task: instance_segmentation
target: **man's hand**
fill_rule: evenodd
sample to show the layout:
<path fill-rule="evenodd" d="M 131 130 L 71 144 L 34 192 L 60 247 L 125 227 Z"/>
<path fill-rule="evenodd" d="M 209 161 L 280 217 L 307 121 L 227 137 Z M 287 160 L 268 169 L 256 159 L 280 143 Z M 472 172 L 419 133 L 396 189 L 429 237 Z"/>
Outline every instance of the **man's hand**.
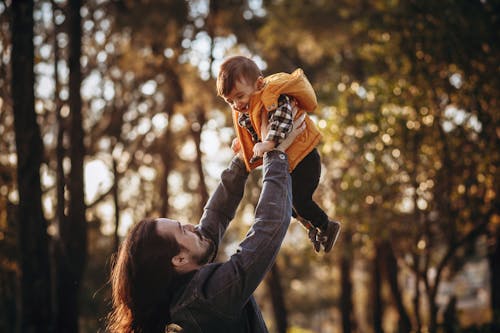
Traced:
<path fill-rule="evenodd" d="M 239 138 L 234 138 L 231 144 L 231 148 L 237 157 L 242 160 L 244 159 L 243 154 L 241 149 L 241 145 L 238 139 Z"/>
<path fill-rule="evenodd" d="M 238 138 L 234 138 L 231 144 L 231 148 L 235 154 L 239 154 L 237 153 L 241 150 L 241 146 L 239 142 Z"/>

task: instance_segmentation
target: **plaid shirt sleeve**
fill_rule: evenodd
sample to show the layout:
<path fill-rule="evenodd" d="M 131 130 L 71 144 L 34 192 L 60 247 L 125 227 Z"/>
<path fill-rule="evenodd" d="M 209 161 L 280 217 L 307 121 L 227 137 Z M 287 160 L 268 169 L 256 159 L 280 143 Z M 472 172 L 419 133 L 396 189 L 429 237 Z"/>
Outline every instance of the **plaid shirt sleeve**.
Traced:
<path fill-rule="evenodd" d="M 265 141 L 273 141 L 277 144 L 281 143 L 285 139 L 287 135 L 292 129 L 293 125 L 292 106 L 292 97 L 285 95 L 280 95 L 278 99 L 278 106 L 275 111 L 270 112 L 268 117 L 269 125 L 269 131 L 266 137 Z"/>
<path fill-rule="evenodd" d="M 250 134 L 253 142 L 259 142 L 258 134 L 257 133 L 253 127 L 250 118 L 248 114 L 244 113 L 240 113 L 238 117 L 238 122 L 239 126 L 246 129 Z"/>

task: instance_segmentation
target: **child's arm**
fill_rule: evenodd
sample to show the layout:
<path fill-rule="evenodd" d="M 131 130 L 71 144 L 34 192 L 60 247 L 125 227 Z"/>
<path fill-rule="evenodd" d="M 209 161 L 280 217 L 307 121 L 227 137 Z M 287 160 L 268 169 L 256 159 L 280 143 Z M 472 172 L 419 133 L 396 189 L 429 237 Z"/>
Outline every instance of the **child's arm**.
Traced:
<path fill-rule="evenodd" d="M 262 157 L 264 153 L 269 151 L 275 148 L 276 144 L 275 141 L 266 141 L 262 142 L 259 142 L 254 145 L 253 150 L 254 155 L 252 158 L 252 159 L 255 157 Z"/>
<path fill-rule="evenodd" d="M 286 138 L 287 134 L 292 130 L 293 122 L 293 109 L 292 98 L 286 95 L 280 95 L 278 99 L 278 105 L 277 109 L 269 113 L 268 130 L 263 141 L 255 144 L 253 149 L 254 157 L 251 159 L 262 157 L 264 153 L 273 149 Z M 263 119 L 263 125 L 265 120 Z"/>
<path fill-rule="evenodd" d="M 278 99 L 278 105 L 277 109 L 269 113 L 269 130 L 266 136 L 264 141 L 274 141 L 276 145 L 277 145 L 285 139 L 288 133 L 292 130 L 293 120 L 293 98 L 286 95 L 280 95 Z"/>

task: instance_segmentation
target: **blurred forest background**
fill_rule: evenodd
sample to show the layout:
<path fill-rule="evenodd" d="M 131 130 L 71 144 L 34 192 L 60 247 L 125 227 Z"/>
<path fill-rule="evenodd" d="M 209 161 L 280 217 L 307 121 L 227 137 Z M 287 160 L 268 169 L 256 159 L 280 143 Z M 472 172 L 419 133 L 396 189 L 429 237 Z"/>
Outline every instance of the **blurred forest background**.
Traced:
<path fill-rule="evenodd" d="M 232 155 L 229 145 L 234 136 L 228 107 L 216 95 L 214 77 L 223 58 L 238 53 L 253 57 L 266 74 L 303 68 L 315 88 L 320 105 L 312 115 L 324 136 L 320 148 L 323 164 L 322 181 L 314 197 L 331 216 L 343 221 L 343 234 L 331 254 L 315 254 L 302 227 L 293 220 L 277 262 L 255 294 L 272 332 L 388 332 L 500 332 L 500 204 L 499 200 L 500 144 L 500 2 L 496 0 L 246 0 L 35 0 L 0 0 L 0 332 L 103 332 L 110 299 L 108 277 L 113 254 L 130 225 L 147 216 L 165 216 L 196 224 L 207 199 Z M 260 171 L 252 172 L 238 215 L 225 239 L 221 260 L 233 253 L 252 221 L 252 214 L 260 192 Z"/>

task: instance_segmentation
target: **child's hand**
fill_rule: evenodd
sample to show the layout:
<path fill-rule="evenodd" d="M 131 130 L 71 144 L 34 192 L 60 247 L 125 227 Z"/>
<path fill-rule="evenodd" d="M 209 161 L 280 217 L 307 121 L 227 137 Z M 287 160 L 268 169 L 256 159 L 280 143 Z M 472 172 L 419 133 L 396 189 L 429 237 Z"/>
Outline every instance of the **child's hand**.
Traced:
<path fill-rule="evenodd" d="M 254 157 L 262 157 L 264 153 L 269 151 L 275 148 L 275 143 L 272 141 L 263 141 L 265 142 L 260 142 L 255 144 L 253 148 Z"/>

